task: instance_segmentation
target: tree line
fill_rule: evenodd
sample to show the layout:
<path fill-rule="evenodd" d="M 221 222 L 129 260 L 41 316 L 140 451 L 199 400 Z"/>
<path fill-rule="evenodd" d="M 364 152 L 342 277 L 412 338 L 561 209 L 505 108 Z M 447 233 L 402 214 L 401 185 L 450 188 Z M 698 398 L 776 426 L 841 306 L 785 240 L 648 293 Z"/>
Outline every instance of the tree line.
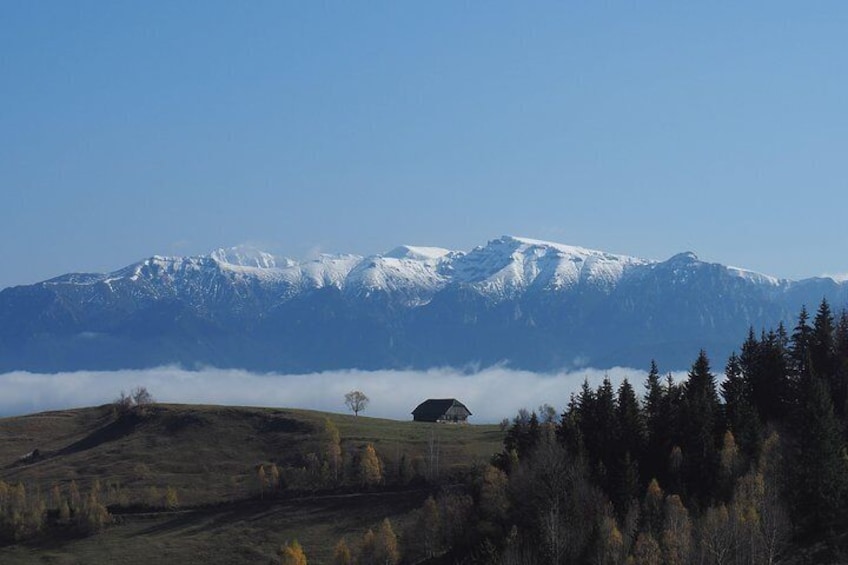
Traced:
<path fill-rule="evenodd" d="M 757 333 L 752 328 L 737 353 L 730 356 L 720 385 L 705 351 L 701 351 L 683 382 L 676 382 L 670 374 L 664 378 L 653 361 L 641 396 L 626 379 L 616 388 L 607 377 L 596 389 L 586 381 L 557 419 L 523 411 L 511 421 L 503 447 L 481 479 L 484 488 L 478 489 L 476 534 L 464 555 L 480 554 L 479 562 L 524 563 L 680 563 L 778 563 L 792 546 L 819 543 L 828 559 L 843 556 L 848 500 L 848 315 L 843 311 L 836 320 L 827 301 L 822 301 L 812 321 L 803 308 L 791 333 L 783 325 Z"/>

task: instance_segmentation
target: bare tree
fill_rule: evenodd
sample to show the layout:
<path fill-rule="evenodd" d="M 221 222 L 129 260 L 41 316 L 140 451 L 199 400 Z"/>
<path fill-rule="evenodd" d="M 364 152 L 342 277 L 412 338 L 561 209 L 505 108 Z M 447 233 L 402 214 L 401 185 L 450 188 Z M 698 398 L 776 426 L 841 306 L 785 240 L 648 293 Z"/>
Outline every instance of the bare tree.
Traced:
<path fill-rule="evenodd" d="M 113 401 L 113 409 L 116 415 L 121 416 L 126 414 L 134 410 L 138 413 L 144 414 L 149 406 L 155 403 L 155 400 L 149 391 L 143 385 L 135 388 L 128 394 L 121 390 L 119 397 Z"/>
<path fill-rule="evenodd" d="M 345 404 L 357 417 L 359 412 L 364 410 L 367 406 L 369 402 L 369 398 L 363 393 L 357 390 L 353 390 L 345 395 Z"/>
<path fill-rule="evenodd" d="M 155 403 L 154 402 L 154 398 L 145 387 L 139 386 L 134 389 L 131 394 L 133 401 L 136 406 L 143 406 Z"/>
<path fill-rule="evenodd" d="M 121 391 L 119 396 L 113 401 L 113 406 L 114 412 L 118 415 L 123 415 L 130 411 L 133 405 L 133 400 L 131 395 L 127 395 L 124 391 Z"/>

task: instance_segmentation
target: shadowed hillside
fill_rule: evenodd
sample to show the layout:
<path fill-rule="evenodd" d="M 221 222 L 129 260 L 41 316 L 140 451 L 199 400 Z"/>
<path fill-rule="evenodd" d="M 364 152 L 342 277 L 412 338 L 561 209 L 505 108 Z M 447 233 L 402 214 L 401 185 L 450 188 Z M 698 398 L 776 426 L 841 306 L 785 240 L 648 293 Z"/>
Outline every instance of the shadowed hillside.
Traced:
<path fill-rule="evenodd" d="M 355 538 L 387 516 L 403 524 L 403 514 L 420 505 L 431 489 L 423 476 L 436 473 L 445 481 L 498 452 L 504 435 L 496 426 L 455 426 L 404 422 L 300 410 L 156 404 L 121 413 L 110 405 L 0 419 L 0 480 L 10 485 L 25 485 L 28 496 L 38 493 L 49 502 L 52 490 L 63 493 L 74 487 L 84 494 L 95 487 L 111 513 L 110 523 L 101 532 L 86 536 L 61 527 L 0 547 L 2 563 L 103 563 L 194 562 L 199 558 L 208 563 L 266 562 L 287 539 L 299 538 L 313 563 L 329 562 L 333 542 L 345 534 Z M 342 467 L 334 484 L 311 479 L 311 463 L 321 457 L 328 418 L 339 431 Z M 366 488 L 347 476 L 365 445 L 372 444 L 381 462 L 384 480 Z M 273 468 L 280 471 L 279 487 L 260 486 L 256 471 Z M 167 508 L 151 500 L 150 492 L 161 493 L 175 491 L 179 503 Z M 53 511 L 47 509 L 47 522 L 56 521 Z"/>

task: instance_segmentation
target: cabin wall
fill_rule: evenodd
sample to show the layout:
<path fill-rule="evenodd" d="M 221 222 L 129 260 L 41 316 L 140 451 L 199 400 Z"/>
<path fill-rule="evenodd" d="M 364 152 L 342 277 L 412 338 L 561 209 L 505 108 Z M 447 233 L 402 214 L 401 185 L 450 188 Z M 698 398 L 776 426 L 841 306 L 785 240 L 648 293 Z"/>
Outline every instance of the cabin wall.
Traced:
<path fill-rule="evenodd" d="M 440 420 L 447 421 L 466 421 L 468 415 L 468 411 L 462 407 L 458 407 L 454 406 L 449 409 Z"/>

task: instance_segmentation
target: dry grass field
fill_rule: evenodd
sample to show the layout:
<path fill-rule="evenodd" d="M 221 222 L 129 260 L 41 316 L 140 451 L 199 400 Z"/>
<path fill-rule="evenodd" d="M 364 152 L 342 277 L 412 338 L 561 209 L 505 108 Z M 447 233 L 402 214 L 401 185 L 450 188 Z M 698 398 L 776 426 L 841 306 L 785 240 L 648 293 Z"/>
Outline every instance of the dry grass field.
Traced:
<path fill-rule="evenodd" d="M 342 450 L 349 459 L 368 442 L 374 445 L 389 476 L 403 458 L 412 469 L 437 468 L 443 479 L 488 459 L 501 448 L 503 433 L 495 426 L 425 424 L 288 409 L 179 405 L 152 405 L 144 415 L 131 414 L 118 418 L 109 405 L 0 419 L 0 479 L 10 484 L 24 483 L 28 492 L 48 493 L 56 485 L 64 492 L 73 480 L 83 493 L 98 481 L 115 520 L 102 532 L 86 537 L 54 531 L 25 542 L 0 547 L 1 563 L 158 563 L 268 563 L 283 542 L 296 538 L 303 544 L 311 563 L 328 563 L 333 544 L 343 535 L 353 541 L 387 516 L 401 529 L 406 515 L 426 498 L 428 489 L 415 486 L 402 488 L 385 487 L 359 492 L 353 485 L 333 490 L 286 492 L 260 498 L 256 472 L 259 465 L 275 464 L 281 469 L 302 467 L 310 453 L 320 453 L 326 418 L 333 422 L 340 432 Z M 179 508 L 169 512 L 142 507 L 152 487 L 161 493 L 170 486 L 179 494 Z M 38 457 L 23 458 L 37 449 Z"/>

